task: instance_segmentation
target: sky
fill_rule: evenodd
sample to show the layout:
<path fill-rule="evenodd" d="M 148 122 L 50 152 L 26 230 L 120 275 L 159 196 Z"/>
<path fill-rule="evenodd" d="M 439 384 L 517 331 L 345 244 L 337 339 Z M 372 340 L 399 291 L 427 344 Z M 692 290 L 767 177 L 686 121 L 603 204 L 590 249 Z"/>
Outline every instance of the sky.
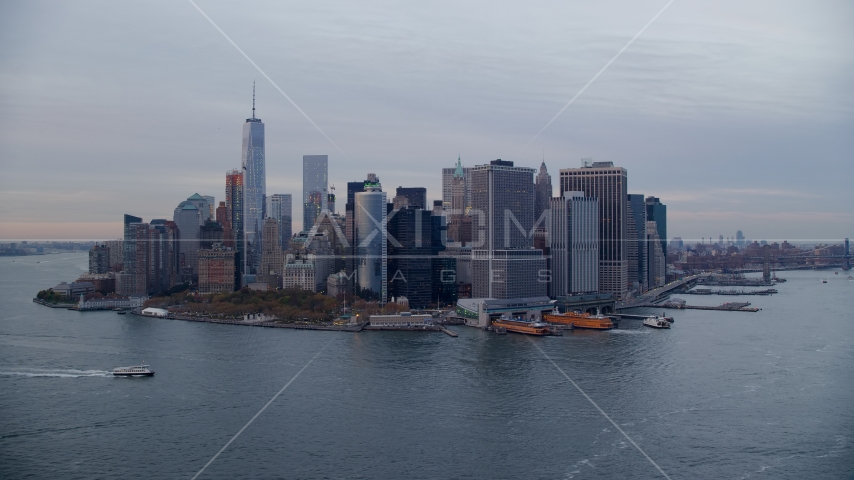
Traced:
<path fill-rule="evenodd" d="M 429 199 L 441 199 L 441 168 L 454 166 L 458 155 L 466 167 L 500 158 L 536 169 L 544 159 L 557 192 L 559 169 L 578 167 L 585 156 L 627 168 L 629 192 L 659 197 L 668 207 L 668 236 L 695 239 L 733 235 L 740 229 L 749 239 L 831 241 L 854 235 L 854 2 L 691 1 L 467 2 L 226 2 L 199 0 L 195 2 L 319 128 L 315 128 L 189 1 L 109 2 L 0 2 L 0 239 L 104 239 L 121 237 L 122 214 L 171 219 L 175 207 L 194 192 L 224 200 L 225 172 L 240 165 L 242 124 L 251 114 L 252 83 L 257 81 L 257 115 L 266 125 L 267 193 L 292 193 L 296 231 L 300 228 L 302 155 L 329 154 L 329 179 L 342 197 L 347 183 L 376 172 L 387 192 L 399 186 L 426 186 Z M 662 12 L 541 135 L 534 137 L 657 13 Z"/>

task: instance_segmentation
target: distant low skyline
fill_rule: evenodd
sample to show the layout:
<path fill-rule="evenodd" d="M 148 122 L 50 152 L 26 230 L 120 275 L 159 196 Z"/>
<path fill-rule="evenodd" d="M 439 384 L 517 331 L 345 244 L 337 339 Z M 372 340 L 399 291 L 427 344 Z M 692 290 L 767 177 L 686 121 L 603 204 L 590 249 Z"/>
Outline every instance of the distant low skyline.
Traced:
<path fill-rule="evenodd" d="M 837 241 L 854 235 L 854 160 L 854 54 L 854 5 L 849 2 L 673 2 L 534 142 L 527 143 L 668 1 L 552 3 L 437 3 L 404 6 L 384 2 L 287 4 L 260 1 L 247 5 L 198 0 L 198 4 L 345 153 L 340 152 L 231 45 L 189 2 L 0 3 L 0 158 L 0 239 L 100 239 L 121 237 L 121 216 L 128 213 L 146 218 L 170 218 L 175 206 L 194 192 L 224 200 L 225 172 L 240 165 L 241 128 L 251 113 L 252 81 L 257 81 L 257 115 L 266 125 L 267 194 L 286 193 L 302 198 L 302 155 L 329 154 L 329 178 L 339 196 L 346 195 L 346 183 L 376 172 L 387 192 L 399 187 L 426 186 L 429 200 L 441 198 L 441 167 L 453 167 L 459 154 L 465 167 L 500 158 L 537 169 L 543 156 L 555 186 L 561 168 L 577 167 L 585 156 L 627 168 L 629 192 L 659 197 L 668 207 L 668 235 L 694 239 L 733 235 L 740 229 L 751 240 Z M 302 219 L 301 205 L 294 204 L 293 218 Z"/>

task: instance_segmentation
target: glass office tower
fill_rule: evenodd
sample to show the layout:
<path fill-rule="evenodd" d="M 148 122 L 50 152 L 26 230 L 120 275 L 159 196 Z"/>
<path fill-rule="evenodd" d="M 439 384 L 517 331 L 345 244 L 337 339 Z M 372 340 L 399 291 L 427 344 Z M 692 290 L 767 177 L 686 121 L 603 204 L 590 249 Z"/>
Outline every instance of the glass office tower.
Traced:
<path fill-rule="evenodd" d="M 252 118 L 247 118 L 243 128 L 242 153 L 244 228 L 244 273 L 248 274 L 255 273 L 260 260 L 261 244 L 261 228 L 264 217 L 264 201 L 266 190 L 264 133 L 264 125 L 261 119 L 255 118 L 254 91 L 253 87 L 253 107 Z"/>
<path fill-rule="evenodd" d="M 289 248 L 292 234 L 292 194 L 272 194 L 267 199 L 266 214 L 268 218 L 272 218 L 278 221 L 279 227 L 279 246 L 285 250 Z"/>
<path fill-rule="evenodd" d="M 381 187 L 377 184 L 365 188 L 364 192 L 355 193 L 354 200 L 357 282 L 358 290 L 368 291 L 384 305 L 387 299 L 387 210 L 387 202 L 386 193 L 381 191 Z"/>
<path fill-rule="evenodd" d="M 311 229 L 315 221 L 322 211 L 328 210 L 328 199 L 327 195 L 328 175 L 328 155 L 303 155 L 303 223 L 302 230 L 307 231 Z"/>

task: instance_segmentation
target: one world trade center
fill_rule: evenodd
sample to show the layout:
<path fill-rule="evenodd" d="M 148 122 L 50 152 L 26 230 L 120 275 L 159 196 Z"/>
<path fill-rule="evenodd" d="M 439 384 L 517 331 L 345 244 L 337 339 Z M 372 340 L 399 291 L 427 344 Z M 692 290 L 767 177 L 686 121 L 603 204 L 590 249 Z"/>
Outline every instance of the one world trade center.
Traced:
<path fill-rule="evenodd" d="M 261 228 L 264 218 L 264 210 L 266 187 L 264 135 L 264 125 L 261 119 L 255 117 L 255 93 L 253 84 L 253 97 L 252 118 L 247 118 L 243 127 L 242 150 L 242 166 L 244 185 L 244 255 L 244 274 L 256 274 L 260 261 L 261 243 L 262 239 Z"/>

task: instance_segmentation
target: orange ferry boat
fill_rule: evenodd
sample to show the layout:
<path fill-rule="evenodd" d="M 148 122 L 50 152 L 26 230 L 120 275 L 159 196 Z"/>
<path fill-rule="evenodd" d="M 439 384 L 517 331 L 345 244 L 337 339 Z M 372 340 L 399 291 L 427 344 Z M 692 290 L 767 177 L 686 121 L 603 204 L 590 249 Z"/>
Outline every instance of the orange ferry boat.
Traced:
<path fill-rule="evenodd" d="M 514 319 L 501 316 L 503 317 L 492 321 L 492 326 L 503 328 L 508 332 L 521 333 L 531 335 L 541 336 L 550 335 L 551 331 L 546 323 L 527 321 L 519 319 Z"/>
<path fill-rule="evenodd" d="M 571 325 L 575 328 L 594 329 L 605 330 L 614 328 L 614 324 L 611 319 L 602 315 L 591 315 L 584 313 L 571 312 L 563 313 L 559 313 L 548 314 L 544 315 L 544 320 L 550 323 L 566 325 Z"/>

